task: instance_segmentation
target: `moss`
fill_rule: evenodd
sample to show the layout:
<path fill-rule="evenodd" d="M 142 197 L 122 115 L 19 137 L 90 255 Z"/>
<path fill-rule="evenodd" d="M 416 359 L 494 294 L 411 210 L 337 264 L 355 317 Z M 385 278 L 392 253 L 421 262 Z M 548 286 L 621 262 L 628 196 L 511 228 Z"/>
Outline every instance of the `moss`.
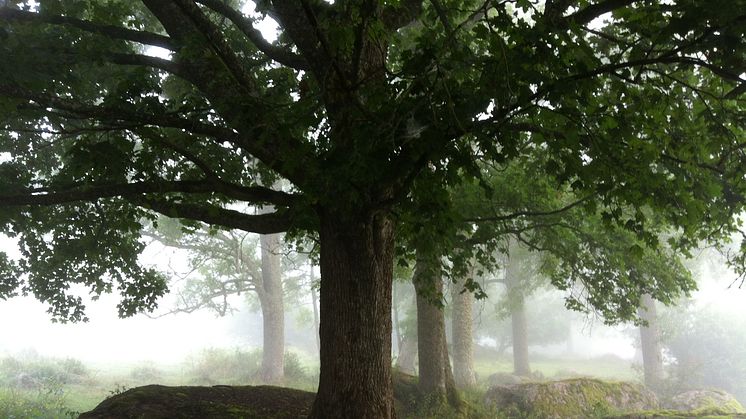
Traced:
<path fill-rule="evenodd" d="M 707 411 L 699 409 L 695 411 L 688 412 L 677 410 L 649 410 L 618 415 L 605 416 L 605 419 L 652 419 L 656 418 L 665 419 L 690 419 L 694 418 L 701 419 L 732 419 L 737 418 L 746 419 L 746 414 L 735 414 L 717 410 L 713 410 Z"/>
<path fill-rule="evenodd" d="M 746 413 L 746 409 L 735 399 L 730 399 L 724 403 L 715 399 L 710 397 L 707 397 L 702 400 L 702 407 L 698 408 L 694 412 L 705 414 L 713 414 L 711 412 L 725 412 L 723 413 L 715 413 L 719 414 Z"/>

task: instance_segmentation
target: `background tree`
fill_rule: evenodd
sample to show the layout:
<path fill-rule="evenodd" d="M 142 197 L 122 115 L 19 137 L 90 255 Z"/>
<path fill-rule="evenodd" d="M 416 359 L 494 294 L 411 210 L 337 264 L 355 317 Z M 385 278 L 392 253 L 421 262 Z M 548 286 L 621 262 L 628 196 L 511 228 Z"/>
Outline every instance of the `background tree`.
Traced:
<path fill-rule="evenodd" d="M 279 235 L 254 235 L 238 231 L 211 231 L 199 225 L 184 231 L 178 222 L 162 217 L 157 221 L 157 227 L 146 233 L 164 245 L 188 251 L 190 269 L 198 274 L 187 276 L 183 289 L 179 290 L 175 309 L 168 310 L 167 314 L 182 312 L 188 313 L 201 309 L 211 309 L 222 317 L 235 311 L 228 301 L 232 296 L 253 293 L 258 297 L 263 323 L 261 378 L 266 383 L 281 383 L 284 375 L 284 317 L 285 294 L 283 288 L 282 256 L 284 252 Z"/>
<path fill-rule="evenodd" d="M 0 89 L 2 173 L 1 229 L 19 238 L 23 259 L 14 266 L 0 257 L 3 295 L 28 291 L 49 304 L 55 318 L 83 319 L 83 300 L 68 293 L 71 281 L 97 293 L 120 289 L 122 316 L 153 308 L 166 287 L 163 277 L 138 265 L 140 220 L 156 212 L 226 228 L 270 234 L 286 231 L 319 233 L 322 278 L 320 295 L 321 375 L 312 417 L 391 417 L 391 292 L 395 234 L 400 227 L 419 219 L 421 190 L 439 198 L 449 185 L 478 179 L 477 161 L 499 166 L 546 152 L 546 161 L 541 170 L 586 199 L 584 208 L 592 214 L 601 203 L 604 217 L 654 247 L 657 227 L 640 208 L 659 213 L 683 232 L 672 245 L 683 251 L 701 239 L 719 239 L 733 229 L 744 202 L 742 105 L 745 33 L 743 0 L 669 3 L 604 0 L 539 4 L 483 1 L 369 1 L 265 0 L 258 2 L 259 12 L 273 17 L 281 27 L 277 42 L 267 42 L 234 2 L 207 0 L 143 0 L 139 2 L 91 2 L 79 0 L 45 0 L 32 9 L 22 1 L 6 1 L 0 12 L 1 35 Z M 640 299 L 634 293 L 614 293 L 630 284 L 597 278 L 588 301 L 601 312 L 630 316 Z M 273 214 L 246 214 L 229 203 L 274 204 Z M 650 288 L 666 284 L 633 284 L 640 292 L 663 298 L 668 291 Z M 169 50 L 167 59 L 144 54 L 148 45 Z M 292 185 L 286 192 L 267 187 L 280 177 Z M 440 204 L 427 208 L 426 216 L 449 208 Z M 570 274 L 564 281 L 584 280 Z"/>

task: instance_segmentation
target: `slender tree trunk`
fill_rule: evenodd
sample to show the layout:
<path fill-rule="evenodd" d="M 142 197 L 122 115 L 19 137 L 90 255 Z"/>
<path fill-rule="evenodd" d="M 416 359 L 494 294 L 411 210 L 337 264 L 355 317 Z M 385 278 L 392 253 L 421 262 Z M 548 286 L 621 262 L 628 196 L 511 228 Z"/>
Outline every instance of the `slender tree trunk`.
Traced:
<path fill-rule="evenodd" d="M 458 407 L 460 403 L 449 360 L 445 326 L 445 317 L 442 309 L 436 305 L 428 296 L 437 298 L 442 297 L 443 285 L 438 262 L 429 260 L 418 256 L 415 268 L 414 281 L 417 294 L 417 325 L 419 368 L 419 388 L 422 393 L 430 397 L 434 402 L 447 400 L 453 407 Z"/>
<path fill-rule="evenodd" d="M 284 378 L 284 312 L 283 289 L 281 274 L 281 258 L 280 254 L 281 238 L 280 233 L 270 235 L 261 235 L 260 239 L 262 266 L 262 289 L 260 301 L 262 307 L 263 327 L 263 343 L 261 375 L 264 382 L 274 384 L 282 382 Z"/>
<path fill-rule="evenodd" d="M 464 388 L 473 387 L 476 383 L 476 379 L 473 362 L 473 338 L 472 331 L 473 321 L 472 317 L 473 299 L 473 294 L 469 291 L 464 289 L 464 285 L 465 281 L 460 281 L 452 284 L 452 323 L 454 376 L 457 387 Z"/>
<path fill-rule="evenodd" d="M 314 275 L 314 267 L 311 263 L 309 277 L 311 285 L 310 287 L 312 302 L 315 339 L 316 344 L 317 352 L 320 351 L 320 346 L 319 323 L 320 325 L 318 302 L 318 296 L 316 290 Z"/>
<path fill-rule="evenodd" d="M 516 261 L 509 258 L 506 266 L 505 283 L 509 299 L 511 316 L 512 336 L 512 345 L 514 365 L 514 374 L 521 376 L 530 376 L 530 370 L 528 348 L 528 328 L 526 316 L 524 296 L 521 287 L 521 280 L 519 276 L 519 270 Z"/>
<path fill-rule="evenodd" d="M 648 294 L 644 294 L 641 299 L 640 307 L 638 309 L 638 316 L 647 322 L 647 326 L 640 326 L 641 346 L 644 374 L 645 385 L 653 390 L 659 390 L 663 377 L 663 366 L 660 341 L 660 331 L 658 322 L 657 311 L 654 299 Z"/>
<path fill-rule="evenodd" d="M 513 345 L 514 373 L 520 376 L 529 376 L 531 372 L 529 363 L 528 344 L 528 328 L 524 300 L 522 296 L 517 296 L 515 300 L 511 302 L 511 314 Z"/>
<path fill-rule="evenodd" d="M 336 214 L 320 214 L 321 261 L 320 323 L 321 345 L 320 357 L 321 371 L 318 390 L 310 418 L 394 418 L 391 366 L 391 291 L 393 274 L 394 228 L 390 219 L 381 215 L 349 220 Z"/>
<path fill-rule="evenodd" d="M 398 299 L 397 285 L 395 284 L 392 288 L 392 301 L 393 329 L 395 337 L 396 347 L 396 352 L 400 354 L 403 343 L 403 335 L 399 316 Z"/>
<path fill-rule="evenodd" d="M 416 375 L 417 373 L 415 366 L 418 351 L 417 342 L 417 337 L 414 331 L 405 331 L 403 334 L 402 344 L 398 354 L 396 365 L 397 369 L 401 372 L 412 375 Z"/>
<path fill-rule="evenodd" d="M 411 306 L 408 307 L 405 323 L 402 327 L 402 343 L 398 355 L 396 365 L 400 371 L 411 375 L 417 375 L 416 364 L 418 353 L 416 321 L 416 294 L 414 294 L 411 300 Z"/>

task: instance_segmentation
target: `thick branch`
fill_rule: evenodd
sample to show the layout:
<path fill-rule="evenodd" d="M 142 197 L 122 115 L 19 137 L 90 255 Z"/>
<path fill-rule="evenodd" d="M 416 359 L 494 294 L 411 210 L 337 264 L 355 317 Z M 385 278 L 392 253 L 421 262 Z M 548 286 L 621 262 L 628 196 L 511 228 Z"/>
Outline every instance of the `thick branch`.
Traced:
<path fill-rule="evenodd" d="M 255 203 L 268 202 L 282 206 L 289 206 L 296 200 L 296 196 L 262 187 L 247 187 L 236 185 L 221 181 L 206 180 L 208 181 L 152 181 L 136 182 L 125 184 L 111 184 L 80 186 L 58 190 L 38 189 L 17 191 L 13 194 L 0 195 L 0 206 L 45 205 L 54 205 L 80 201 L 87 201 L 105 198 L 135 196 L 148 193 L 220 193 L 230 198 Z"/>
<path fill-rule="evenodd" d="M 175 45 L 169 37 L 149 32 L 133 30 L 111 25 L 104 25 L 98 24 L 88 21 L 65 16 L 51 16 L 38 13 L 23 11 L 5 7 L 7 8 L 0 8 L 0 20 L 24 22 L 54 24 L 73 27 L 88 32 L 116 39 L 120 39 L 163 48 L 173 50 Z"/>
<path fill-rule="evenodd" d="M 203 4 L 231 21 L 251 42 L 255 47 L 266 55 L 271 59 L 283 65 L 299 70 L 308 70 L 308 64 L 303 57 L 298 55 L 287 49 L 269 43 L 263 36 L 260 31 L 255 28 L 250 19 L 246 18 L 242 13 L 234 9 L 223 2 L 216 0 L 196 0 Z"/>
<path fill-rule="evenodd" d="M 273 115 L 277 109 L 259 98 L 260 94 L 254 88 L 256 82 L 235 59 L 235 54 L 226 43 L 226 41 L 196 4 L 180 0 L 175 2 L 164 0 L 142 0 L 175 41 L 190 46 L 191 52 L 183 54 L 177 53 L 176 59 L 188 69 L 188 79 L 209 101 L 219 115 L 242 136 L 234 136 L 239 145 L 276 172 L 299 186 L 307 183 L 308 171 L 315 171 L 313 147 L 300 136 L 291 135 L 288 130 L 284 130 Z M 303 167 L 288 161 L 290 155 L 305 160 L 307 164 Z"/>
<path fill-rule="evenodd" d="M 201 205 L 172 202 L 161 199 L 141 197 L 128 199 L 132 203 L 170 217 L 188 219 L 202 222 L 231 229 L 235 229 L 262 234 L 272 234 L 286 232 L 291 226 L 291 218 L 285 213 L 276 213 L 256 215 L 248 215 L 241 212 L 210 205 Z"/>

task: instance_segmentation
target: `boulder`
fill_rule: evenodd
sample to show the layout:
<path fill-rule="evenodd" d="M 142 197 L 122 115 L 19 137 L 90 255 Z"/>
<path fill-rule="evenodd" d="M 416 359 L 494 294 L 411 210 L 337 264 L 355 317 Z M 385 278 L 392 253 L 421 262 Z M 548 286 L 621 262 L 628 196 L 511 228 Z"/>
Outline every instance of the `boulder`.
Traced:
<path fill-rule="evenodd" d="M 640 411 L 658 408 L 658 401 L 654 394 L 640 385 L 623 382 L 609 382 L 586 378 L 579 378 L 566 380 L 537 383 L 527 383 L 490 387 L 485 396 L 485 402 L 508 416 L 554 418 L 600 417 L 616 413 Z"/>
<path fill-rule="evenodd" d="M 684 392 L 673 397 L 666 407 L 675 410 L 695 412 L 702 411 L 706 411 L 719 412 L 717 414 L 746 413 L 746 410 L 734 396 L 722 390 L 712 389 L 704 389 L 700 390 L 693 390 Z"/>

